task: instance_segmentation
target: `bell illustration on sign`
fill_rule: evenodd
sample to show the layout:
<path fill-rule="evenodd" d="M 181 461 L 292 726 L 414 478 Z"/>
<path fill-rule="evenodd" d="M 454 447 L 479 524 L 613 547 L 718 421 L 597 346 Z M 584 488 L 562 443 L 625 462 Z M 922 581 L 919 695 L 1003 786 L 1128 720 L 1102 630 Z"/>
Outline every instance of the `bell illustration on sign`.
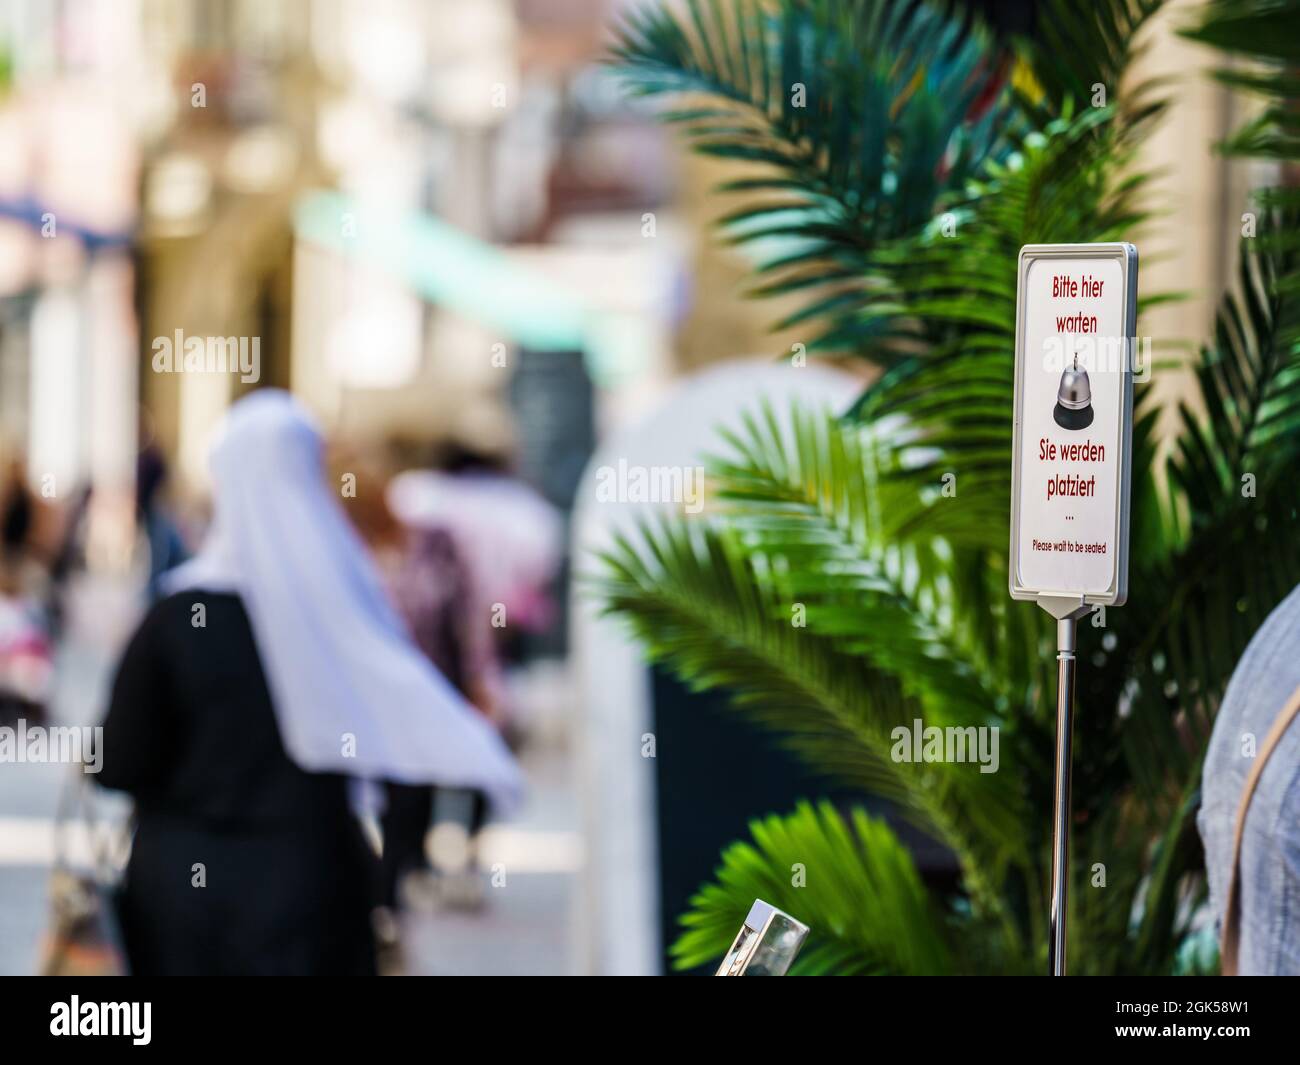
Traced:
<path fill-rule="evenodd" d="M 1087 370 L 1079 368 L 1077 351 L 1074 356 L 1073 365 L 1063 371 L 1058 390 L 1057 402 L 1053 412 L 1053 417 L 1057 425 L 1068 430 L 1080 430 L 1092 425 L 1094 417 L 1090 384 Z"/>

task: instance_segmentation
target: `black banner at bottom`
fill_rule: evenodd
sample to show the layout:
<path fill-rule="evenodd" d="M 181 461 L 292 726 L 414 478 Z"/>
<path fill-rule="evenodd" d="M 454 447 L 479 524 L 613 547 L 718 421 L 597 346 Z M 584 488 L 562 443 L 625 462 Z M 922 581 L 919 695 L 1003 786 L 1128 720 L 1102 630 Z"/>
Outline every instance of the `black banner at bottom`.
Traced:
<path fill-rule="evenodd" d="M 768 981 L 739 988 L 690 980 L 568 980 L 508 987 L 462 978 L 357 981 L 72 979 L 11 978 L 0 982 L 0 1012 L 7 1051 L 50 1050 L 63 1043 L 85 1051 L 115 1043 L 115 1049 L 213 1052 L 284 1047 L 300 1055 L 379 1052 L 470 1043 L 494 1051 L 506 1044 L 552 1054 L 556 1048 L 611 1053 L 630 1035 L 640 1054 L 659 1041 L 674 1054 L 696 1043 L 759 1039 L 764 1057 L 786 1046 L 807 1052 L 810 1040 L 850 1041 L 865 1050 L 882 1039 L 899 1050 L 1068 1048 L 1071 1052 L 1126 1043 L 1166 1050 L 1201 1044 L 1217 1049 L 1278 1047 L 1294 1042 L 1295 983 L 1286 979 L 1019 979 L 965 978 Z"/>

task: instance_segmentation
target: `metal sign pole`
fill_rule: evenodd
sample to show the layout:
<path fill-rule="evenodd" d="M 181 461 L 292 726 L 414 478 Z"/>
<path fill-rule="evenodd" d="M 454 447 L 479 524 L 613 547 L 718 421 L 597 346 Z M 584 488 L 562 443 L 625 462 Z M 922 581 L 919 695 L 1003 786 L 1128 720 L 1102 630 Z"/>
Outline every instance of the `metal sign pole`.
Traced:
<path fill-rule="evenodd" d="M 1076 675 L 1077 621 L 1092 609 L 1080 598 L 1044 596 L 1038 598 L 1039 605 L 1057 620 L 1057 704 L 1050 899 L 1048 934 L 1048 974 L 1056 976 L 1066 974 L 1069 879 L 1073 713 Z"/>
<path fill-rule="evenodd" d="M 1056 976 L 1065 975 L 1066 965 L 1070 824 L 1071 810 L 1072 728 L 1075 679 L 1077 621 L 1072 616 L 1057 621 L 1058 673 L 1051 891 L 1048 946 L 1049 974 Z"/>
<path fill-rule="evenodd" d="M 1025 245 L 1018 259 L 1009 587 L 1012 599 L 1034 600 L 1057 621 L 1057 704 L 1048 949 L 1049 975 L 1066 975 L 1071 807 L 1072 740 L 1076 666 L 1077 621 L 1095 607 L 1121 606 L 1127 598 L 1134 340 L 1136 326 L 1137 248 L 1127 243 Z"/>

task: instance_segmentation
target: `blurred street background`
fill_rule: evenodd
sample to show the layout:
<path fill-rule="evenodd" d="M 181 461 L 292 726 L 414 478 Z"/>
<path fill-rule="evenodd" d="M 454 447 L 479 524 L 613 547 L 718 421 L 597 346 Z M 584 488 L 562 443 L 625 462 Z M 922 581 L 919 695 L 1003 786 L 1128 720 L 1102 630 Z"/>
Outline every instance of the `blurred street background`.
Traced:
<path fill-rule="evenodd" d="M 761 394 L 803 392 L 831 406 L 850 401 L 862 382 L 843 367 L 789 368 L 798 330 L 769 331 L 783 306 L 742 300 L 745 256 L 708 239 L 708 224 L 731 206 L 710 191 L 736 167 L 686 155 L 647 107 L 627 97 L 602 59 L 623 2 L 594 0 L 0 0 L 0 487 L 32 559 L 14 559 L 5 593 L 39 611 L 48 643 L 22 697 L 56 724 L 91 725 L 101 718 L 115 658 L 146 605 L 162 556 L 195 551 L 209 517 L 206 453 L 215 426 L 237 397 L 267 384 L 291 390 L 318 418 L 330 442 L 332 467 L 366 487 L 408 467 L 491 470 L 545 509 L 547 520 L 515 530 L 544 541 L 524 618 L 495 630 L 493 713 L 529 775 L 530 797 L 520 818 L 487 828 L 479 862 L 506 872 L 473 906 L 417 899 L 403 920 L 407 971 L 431 973 L 659 972 L 684 898 L 708 875 L 719 845 L 744 833 L 745 811 L 689 832 L 728 733 L 695 735 L 695 767 L 671 762 L 671 718 L 716 711 L 645 667 L 624 633 L 589 610 L 574 582 L 588 550 L 660 499 L 596 497 L 594 471 L 620 463 L 694 465 L 713 425 Z M 1233 228 L 1224 170 L 1176 167 L 1180 143 L 1210 141 L 1233 123 L 1217 87 L 1200 78 L 1153 145 L 1188 254 L 1144 268 L 1144 285 L 1193 291 L 1186 321 L 1205 321 L 1227 257 L 1216 252 Z M 0 764 L 0 974 L 32 972 L 45 926 L 60 796 L 72 769 L 60 764 Z M 1151 75 L 1185 67 L 1188 53 L 1163 24 L 1143 65 Z M 524 550 L 505 536 L 479 545 L 481 573 L 504 573 Z M 799 794 L 789 763 L 746 763 L 784 781 L 753 813 Z M 184 365 L 187 338 L 232 358 L 225 370 Z M 66 853 L 84 863 L 89 850 L 80 819 L 71 826 Z M 126 805 L 100 794 L 98 813 L 120 827 Z M 659 760 L 645 757 L 643 736 L 659 734 Z"/>

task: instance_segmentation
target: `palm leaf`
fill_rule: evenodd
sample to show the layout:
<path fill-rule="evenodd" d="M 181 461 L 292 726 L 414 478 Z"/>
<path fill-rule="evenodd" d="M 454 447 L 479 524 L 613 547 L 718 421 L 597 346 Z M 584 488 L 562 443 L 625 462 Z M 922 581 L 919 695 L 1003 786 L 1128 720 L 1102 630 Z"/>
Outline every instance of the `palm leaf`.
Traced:
<path fill-rule="evenodd" d="M 1159 82 L 1148 81 L 1133 85 L 1122 84 L 1134 60 L 1144 52 L 1143 30 L 1164 5 L 1164 0 L 1095 0 L 1083 5 L 1071 0 L 1041 0 L 1036 9 L 1035 32 L 1020 43 L 1020 52 L 1029 64 L 1043 95 L 1036 109 L 1050 121 L 1069 102 L 1081 104 L 1092 100 L 1096 86 L 1105 87 L 1107 103 L 1119 103 L 1121 122 L 1131 133 L 1159 115 L 1165 103 L 1151 98 Z"/>
<path fill-rule="evenodd" d="M 914 232 L 930 218 L 941 195 L 962 187 L 987 159 L 1000 154 L 1013 122 L 997 99 L 999 78 L 986 32 L 976 25 L 964 26 L 925 4 L 898 4 L 880 0 L 784 0 L 770 5 L 752 0 L 687 1 L 680 16 L 665 8 L 647 8 L 625 19 L 612 55 L 632 92 L 645 96 L 684 95 L 709 101 L 664 112 L 662 118 L 681 126 L 694 152 L 754 165 L 758 173 L 723 185 L 718 191 L 759 195 L 720 220 L 730 240 L 756 250 L 764 279 L 760 295 L 814 289 L 806 309 L 785 324 L 851 309 L 857 301 L 865 253 L 886 239 Z M 831 344 L 832 329 L 811 337 L 810 351 Z"/>
<path fill-rule="evenodd" d="M 737 842 L 724 851 L 715 881 L 705 885 L 691 901 L 692 910 L 682 918 L 683 932 L 671 949 L 677 968 L 691 968 L 723 957 L 754 899 L 763 898 L 810 926 L 809 936 L 790 975 L 939 974 L 949 971 L 950 959 L 941 923 L 933 911 L 910 854 L 885 823 L 855 809 L 846 819 L 827 802 L 814 805 L 804 802 L 790 815 L 769 817 L 750 823 L 753 843 Z"/>
<path fill-rule="evenodd" d="M 1242 241 L 1237 291 L 1226 294 L 1216 318 L 1214 343 L 1205 347 L 1194 373 L 1207 417 L 1196 416 L 1185 402 L 1181 407 L 1182 429 L 1169 465 L 1170 475 L 1186 497 L 1193 526 L 1213 520 L 1224 507 L 1237 508 L 1250 486 L 1243 479 L 1253 480 L 1256 492 L 1268 490 L 1275 478 L 1292 468 L 1300 449 L 1300 300 L 1283 291 L 1283 279 L 1294 278 L 1300 266 L 1300 251 L 1268 242 L 1270 234 L 1294 232 L 1300 213 L 1279 213 L 1266 217 L 1257 250 L 1249 239 Z"/>
<path fill-rule="evenodd" d="M 1300 93 L 1300 31 L 1300 0 L 1213 0 L 1198 10 L 1196 21 L 1180 30 L 1184 36 L 1215 48 L 1235 59 L 1231 66 L 1220 66 L 1213 72 L 1220 82 L 1264 99 L 1264 109 L 1220 145 L 1225 154 L 1291 162 L 1300 161 L 1300 118 L 1294 104 Z M 1263 205 L 1300 210 L 1300 191 L 1292 180 L 1287 186 L 1269 189 L 1260 198 Z M 1300 235 L 1292 225 L 1276 232 L 1274 239 L 1293 249 L 1300 240 Z"/>
<path fill-rule="evenodd" d="M 603 572 L 593 579 L 608 611 L 623 617 L 643 644 L 650 660 L 666 663 L 678 677 L 695 689 L 717 688 L 730 692 L 737 709 L 761 726 L 779 732 L 785 744 L 819 771 L 897 803 L 902 814 L 954 851 L 980 901 L 996 907 L 993 885 L 1004 865 L 1022 854 L 1013 781 L 1004 775 L 1002 787 L 970 763 L 897 764 L 890 758 L 894 728 L 910 729 L 923 708 L 895 675 L 843 646 L 843 634 L 791 623 L 794 603 L 757 572 L 772 561 L 747 551 L 736 532 L 705 521 L 674 521 L 641 531 L 637 540 L 622 539 L 602 556 Z M 974 802 L 991 787 L 1002 794 L 998 803 Z M 868 625 L 877 608 L 865 603 L 862 611 Z"/>
<path fill-rule="evenodd" d="M 1052 754 L 1050 628 L 1039 610 L 1005 600 L 1017 252 L 1024 243 L 1132 239 L 1146 176 L 1131 165 L 1135 143 L 1160 108 L 1147 86 L 1118 87 L 1157 0 L 1104 0 L 1087 8 L 1051 1 L 1035 42 L 1022 44 L 1015 78 L 1021 119 L 1002 94 L 997 54 L 956 19 L 919 4 L 735 3 L 688 6 L 689 22 L 652 14 L 627 44 L 644 92 L 704 93 L 710 105 L 669 117 L 694 129 L 704 150 L 751 161 L 763 171 L 732 188 L 757 197 L 723 223 L 735 241 L 780 247 L 764 265 L 762 295 L 799 291 L 806 302 L 788 321 L 814 330 L 822 348 L 850 348 L 884 369 L 846 421 L 797 410 L 787 422 L 765 409 L 747 419 L 709 466 L 724 508 L 706 522 L 661 525 L 607 554 L 603 593 L 658 657 L 696 685 L 730 689 L 740 709 L 780 733 L 816 767 L 886 795 L 958 854 L 974 912 L 949 921 L 944 965 L 1006 972 L 1042 962 L 1045 876 Z M 1189 908 L 1205 897 L 1194 826 L 1201 758 L 1228 676 L 1263 617 L 1300 579 L 1300 504 L 1292 484 L 1300 438 L 1300 190 L 1285 187 L 1260 193 L 1260 234 L 1243 243 L 1239 275 L 1193 368 L 1198 393 L 1180 409 L 1177 438 L 1159 463 L 1156 396 L 1139 389 L 1134 432 L 1132 587 L 1145 590 L 1086 639 L 1075 756 L 1077 972 L 1167 972 L 1190 944 Z M 913 957 L 888 956 L 884 922 L 901 920 L 893 906 L 856 905 L 868 886 L 856 870 L 837 875 L 824 899 L 786 884 L 792 843 L 773 818 L 770 839 L 729 851 L 718 883 L 703 891 L 678 950 L 685 965 L 720 955 L 756 894 L 832 931 L 805 956 L 806 971 L 916 971 Z M 1266 97 L 1264 114 L 1225 143 L 1226 152 L 1292 160 L 1300 156 L 1295 104 L 1300 25 L 1296 0 L 1215 0 L 1187 34 L 1247 60 L 1219 73 L 1225 83 Z M 917 715 L 942 723 L 996 722 L 1003 731 L 1003 771 L 989 778 L 895 764 L 885 756 L 890 728 Z M 853 867 L 898 841 L 859 847 L 867 832 L 828 826 L 834 812 L 801 810 L 793 817 Z M 951 61 L 982 86 L 980 101 L 930 99 Z M 1014 151 L 971 119 L 991 102 Z M 783 91 L 800 77 L 817 105 L 793 114 Z M 1074 112 L 1097 81 L 1106 86 L 1112 107 Z M 943 140 L 961 163 L 959 180 L 932 164 Z M 1106 890 L 1092 889 L 1087 872 L 1096 861 L 1109 867 Z M 902 9 L 924 12 L 914 27 L 891 16 Z M 794 604 L 807 612 L 803 628 L 789 624 Z M 933 915 L 911 913 L 928 938 Z"/>

